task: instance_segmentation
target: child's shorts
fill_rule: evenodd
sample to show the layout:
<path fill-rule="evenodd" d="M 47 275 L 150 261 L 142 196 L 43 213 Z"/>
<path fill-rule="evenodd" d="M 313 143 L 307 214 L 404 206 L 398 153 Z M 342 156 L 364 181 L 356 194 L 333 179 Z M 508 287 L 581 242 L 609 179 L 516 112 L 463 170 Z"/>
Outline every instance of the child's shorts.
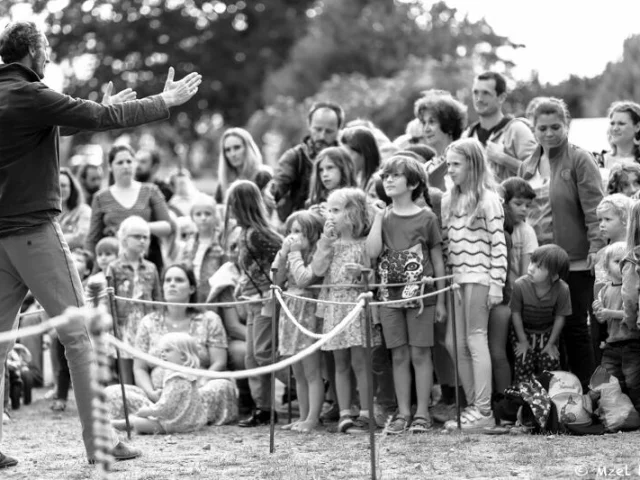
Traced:
<path fill-rule="evenodd" d="M 380 321 L 387 349 L 391 349 L 407 345 L 418 347 L 432 347 L 434 344 L 434 335 L 435 305 L 424 306 L 423 312 L 419 314 L 419 308 L 393 308 L 380 306 L 379 311 Z"/>

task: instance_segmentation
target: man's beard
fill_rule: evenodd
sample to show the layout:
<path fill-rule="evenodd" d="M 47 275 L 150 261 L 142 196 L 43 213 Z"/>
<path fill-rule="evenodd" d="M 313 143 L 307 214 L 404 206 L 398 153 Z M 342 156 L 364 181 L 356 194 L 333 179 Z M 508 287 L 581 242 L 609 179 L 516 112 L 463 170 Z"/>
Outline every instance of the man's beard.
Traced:
<path fill-rule="evenodd" d="M 94 185 L 92 186 L 85 186 L 85 188 L 86 192 L 90 194 L 94 194 L 100 190 L 101 186 L 99 185 Z"/>
<path fill-rule="evenodd" d="M 135 175 L 135 179 L 140 182 L 145 183 L 150 181 L 151 179 L 151 172 L 142 172 L 136 171 Z"/>

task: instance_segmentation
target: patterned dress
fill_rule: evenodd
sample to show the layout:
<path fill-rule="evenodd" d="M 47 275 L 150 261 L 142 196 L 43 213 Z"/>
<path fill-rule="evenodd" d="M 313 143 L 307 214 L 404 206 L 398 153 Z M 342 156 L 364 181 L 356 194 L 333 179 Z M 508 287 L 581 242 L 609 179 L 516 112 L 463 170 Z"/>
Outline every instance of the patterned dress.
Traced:
<path fill-rule="evenodd" d="M 290 252 L 286 258 L 279 251 L 273 265 L 280 272 L 287 272 L 287 292 L 295 295 L 312 299 L 317 296 L 317 290 L 305 288 L 319 279 L 313 275 L 310 265 L 306 265 L 300 251 Z M 283 356 L 290 356 L 294 355 L 315 343 L 316 339 L 305 334 L 294 325 L 284 311 L 281 310 L 279 324 L 279 353 Z M 292 314 L 300 324 L 313 333 L 318 333 L 321 329 L 319 320 L 316 314 L 316 303 L 296 298 L 284 298 L 285 303 Z"/>
<path fill-rule="evenodd" d="M 201 379 L 199 383 L 199 391 L 205 406 L 208 424 L 221 425 L 233 422 L 237 419 L 238 411 L 238 393 L 235 383 L 229 380 L 219 379 L 206 381 Z M 211 363 L 209 352 L 209 347 L 227 348 L 227 340 L 221 318 L 212 312 L 194 312 L 190 317 L 189 334 L 195 338 L 198 344 L 198 350 L 202 368 L 207 368 Z M 154 312 L 141 319 L 135 345 L 137 349 L 159 357 L 158 345 L 159 339 L 170 331 L 163 312 Z M 127 405 L 130 413 L 134 413 L 141 408 L 153 405 L 143 390 L 137 386 L 125 385 L 126 391 Z M 122 399 L 119 385 L 113 385 L 106 388 L 105 392 L 112 418 L 124 418 L 124 413 Z M 150 373 L 151 382 L 154 389 L 162 390 L 166 371 L 159 367 L 154 367 Z"/>
<path fill-rule="evenodd" d="M 319 241 L 312 263 L 313 273 L 319 276 L 324 276 L 324 284 L 354 284 L 358 283 L 346 272 L 345 263 L 356 263 L 366 267 L 370 266 L 365 246 L 366 238 L 347 241 L 339 239 L 333 242 L 323 236 Z M 357 346 L 366 346 L 366 323 L 364 311 L 359 314 L 358 318 L 354 321 L 338 335 L 322 346 L 322 350 L 332 350 L 345 349 Z M 324 319 L 322 333 L 326 334 L 335 328 L 353 309 L 353 305 L 318 304 L 317 314 Z M 358 296 L 365 291 L 361 288 L 329 288 L 321 289 L 319 299 L 340 302 L 357 302 Z M 380 340 L 374 336 L 375 329 L 372 333 L 372 344 L 376 344 Z"/>
<path fill-rule="evenodd" d="M 207 413 L 205 403 L 199 391 L 197 378 L 180 373 L 167 371 L 163 383 L 162 394 L 158 402 L 149 406 L 150 417 L 156 419 L 166 433 L 183 433 L 195 431 L 207 425 Z"/>

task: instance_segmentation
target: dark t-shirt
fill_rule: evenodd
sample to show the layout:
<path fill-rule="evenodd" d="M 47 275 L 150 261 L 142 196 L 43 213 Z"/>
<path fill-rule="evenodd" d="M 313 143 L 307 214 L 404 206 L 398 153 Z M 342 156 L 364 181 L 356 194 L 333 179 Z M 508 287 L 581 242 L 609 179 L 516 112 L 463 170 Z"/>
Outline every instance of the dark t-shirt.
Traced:
<path fill-rule="evenodd" d="M 554 283 L 549 291 L 542 297 L 538 297 L 533 283 L 528 276 L 524 276 L 515 281 L 511 297 L 510 307 L 513 312 L 518 312 L 521 314 L 524 328 L 526 332 L 542 333 L 550 330 L 553 326 L 556 316 L 567 316 L 572 314 L 572 308 L 569 287 L 563 280 L 559 280 Z"/>
<path fill-rule="evenodd" d="M 385 211 L 382 222 L 382 232 L 383 250 L 378 262 L 378 273 L 382 284 L 418 282 L 424 277 L 432 277 L 434 273 L 429 250 L 442 243 L 441 234 L 437 217 L 429 208 L 422 208 L 418 213 L 408 216 L 401 216 L 395 213 L 391 205 Z M 411 285 L 404 287 L 380 287 L 379 296 L 382 301 L 392 300 L 410 299 L 421 294 L 420 285 Z M 419 307 L 418 300 L 407 304 L 390 305 L 392 307 Z M 436 296 L 424 298 L 424 305 L 432 305 L 436 303 Z M 424 293 L 434 289 L 425 288 Z"/>

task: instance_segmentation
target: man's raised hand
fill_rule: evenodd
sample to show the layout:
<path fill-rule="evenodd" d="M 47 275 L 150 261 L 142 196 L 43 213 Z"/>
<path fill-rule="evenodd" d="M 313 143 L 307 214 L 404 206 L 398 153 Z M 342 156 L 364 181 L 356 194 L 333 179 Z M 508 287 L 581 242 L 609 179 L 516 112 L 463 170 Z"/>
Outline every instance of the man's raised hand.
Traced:
<path fill-rule="evenodd" d="M 102 101 L 102 105 L 109 105 L 127 102 L 128 101 L 136 100 L 137 93 L 130 88 L 127 88 L 116 94 L 112 94 L 113 90 L 113 82 L 110 81 L 107 85 Z"/>
<path fill-rule="evenodd" d="M 202 76 L 195 72 L 189 74 L 180 81 L 174 81 L 175 71 L 173 67 L 170 67 L 163 91 L 161 95 L 168 107 L 172 107 L 184 104 L 196 94 L 202 81 Z"/>

